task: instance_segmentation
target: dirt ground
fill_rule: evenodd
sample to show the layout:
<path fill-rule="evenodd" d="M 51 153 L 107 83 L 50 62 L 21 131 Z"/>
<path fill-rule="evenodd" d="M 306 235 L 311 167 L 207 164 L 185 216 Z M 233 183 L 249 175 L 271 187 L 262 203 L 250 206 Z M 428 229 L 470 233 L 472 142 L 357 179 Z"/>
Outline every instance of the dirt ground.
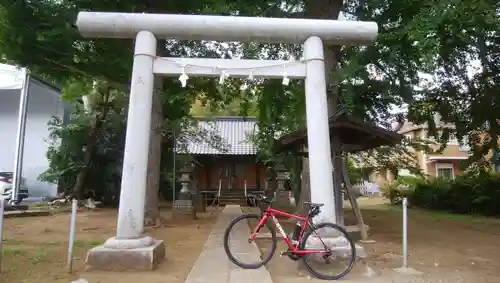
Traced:
<path fill-rule="evenodd" d="M 79 278 L 85 278 L 91 283 L 112 283 L 116 282 L 125 283 L 138 283 L 183 282 L 197 259 L 219 213 L 211 215 L 207 212 L 198 214 L 198 219 L 193 221 L 192 216 L 177 216 L 173 217 L 168 208 L 162 208 L 162 216 L 168 220 L 168 227 L 152 229 L 146 233 L 156 238 L 164 240 L 166 247 L 166 260 L 153 272 L 118 273 L 108 272 L 84 272 L 84 263 L 86 252 L 91 248 L 102 243 L 107 239 L 115 235 L 117 210 L 103 209 L 90 212 L 86 211 L 77 213 L 77 228 L 74 255 L 74 274 L 68 274 L 66 266 L 68 246 L 68 237 L 70 214 L 65 213 L 42 217 L 14 218 L 5 219 L 3 241 L 3 252 L 1 282 L 24 283 L 45 283 L 62 282 L 67 283 Z"/>
<path fill-rule="evenodd" d="M 408 234 L 409 266 L 423 273 L 416 277 L 398 275 L 392 270 L 402 266 L 401 247 L 401 241 L 402 213 L 400 208 L 388 205 L 384 200 L 363 198 L 359 201 L 366 224 L 370 226 L 370 237 L 375 243 L 363 244 L 368 257 L 367 262 L 370 270 L 376 273 L 369 280 L 366 276 L 367 267 L 359 262 L 353 270 L 343 279 L 361 282 L 466 282 L 474 283 L 485 282 L 500 282 L 500 219 L 471 216 L 465 216 L 442 213 L 430 212 L 417 209 L 409 209 Z M 297 269 L 298 264 L 285 257 L 281 257 L 277 254 L 267 267 L 276 283 L 293 282 L 317 282 L 310 278 L 306 270 Z M 346 224 L 356 224 L 354 215 L 346 208 Z M 281 220 L 281 224 L 287 232 L 291 231 L 292 223 Z M 277 253 L 286 249 L 286 245 L 281 242 Z M 266 248 L 265 240 L 258 243 L 262 250 Z"/>

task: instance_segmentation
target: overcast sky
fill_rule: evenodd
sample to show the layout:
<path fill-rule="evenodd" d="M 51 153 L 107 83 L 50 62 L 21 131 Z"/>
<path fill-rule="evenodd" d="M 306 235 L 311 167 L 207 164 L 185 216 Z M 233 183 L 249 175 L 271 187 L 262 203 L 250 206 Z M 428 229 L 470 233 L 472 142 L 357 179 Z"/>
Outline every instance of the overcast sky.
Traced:
<path fill-rule="evenodd" d="M 5 89 L 5 88 L 9 89 L 20 88 L 22 87 L 23 79 L 23 73 L 22 69 L 20 69 L 14 66 L 4 64 L 0 64 L 0 89 Z"/>

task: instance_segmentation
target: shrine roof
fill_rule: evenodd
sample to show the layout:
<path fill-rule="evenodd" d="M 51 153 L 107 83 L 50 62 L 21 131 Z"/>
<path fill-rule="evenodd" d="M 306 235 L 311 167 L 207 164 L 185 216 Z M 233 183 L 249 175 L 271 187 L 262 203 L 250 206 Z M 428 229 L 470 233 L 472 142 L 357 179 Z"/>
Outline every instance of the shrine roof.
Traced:
<path fill-rule="evenodd" d="M 185 133 L 181 143 L 184 142 L 185 148 L 177 147 L 176 152 L 195 155 L 228 155 L 232 156 L 247 155 L 255 155 L 258 151 L 257 147 L 253 142 L 251 138 L 256 129 L 257 122 L 255 118 L 227 116 L 221 117 L 196 117 L 195 120 L 196 129 L 192 129 L 189 133 Z"/>
<path fill-rule="evenodd" d="M 391 131 L 370 123 L 358 120 L 350 116 L 345 112 L 336 115 L 332 115 L 329 119 L 330 138 L 334 135 L 338 135 L 341 145 L 342 152 L 356 152 L 370 149 L 385 145 L 393 145 L 401 142 L 404 136 L 395 132 Z M 276 149 L 278 152 L 289 151 L 300 151 L 302 146 L 307 145 L 307 130 L 305 127 L 294 132 L 285 135 L 280 138 Z"/>

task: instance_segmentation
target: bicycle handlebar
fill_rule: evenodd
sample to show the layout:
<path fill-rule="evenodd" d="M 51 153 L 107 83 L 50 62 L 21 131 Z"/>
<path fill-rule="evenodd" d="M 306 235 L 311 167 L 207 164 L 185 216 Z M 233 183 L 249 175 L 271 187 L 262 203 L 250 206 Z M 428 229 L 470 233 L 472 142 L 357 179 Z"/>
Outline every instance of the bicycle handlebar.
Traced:
<path fill-rule="evenodd" d="M 250 199 L 251 204 L 255 206 L 259 206 L 261 201 L 262 202 L 271 205 L 274 201 L 268 197 L 264 195 L 255 195 L 251 198 Z M 321 211 L 320 207 L 323 205 L 317 205 L 313 203 L 306 202 L 305 204 L 310 206 L 309 210 L 308 215 L 312 218 L 318 215 Z"/>

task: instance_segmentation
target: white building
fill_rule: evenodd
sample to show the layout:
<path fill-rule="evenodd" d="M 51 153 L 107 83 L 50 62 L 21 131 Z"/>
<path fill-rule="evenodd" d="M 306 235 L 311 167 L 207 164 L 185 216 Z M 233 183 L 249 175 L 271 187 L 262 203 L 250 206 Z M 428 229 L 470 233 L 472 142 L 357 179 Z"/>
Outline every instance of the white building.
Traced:
<path fill-rule="evenodd" d="M 29 88 L 23 162 L 22 176 L 26 181 L 30 197 L 53 196 L 57 193 L 57 185 L 39 181 L 37 177 L 48 168 L 48 161 L 46 157 L 46 153 L 49 145 L 48 140 L 49 135 L 48 122 L 55 116 L 63 120 L 67 120 L 64 101 L 63 102 L 58 88 L 39 79 L 31 76 Z M 18 68 L 8 65 L 0 64 L 0 170 L 14 172 L 15 162 L 16 139 L 18 128 L 18 120 L 24 73 Z"/>

